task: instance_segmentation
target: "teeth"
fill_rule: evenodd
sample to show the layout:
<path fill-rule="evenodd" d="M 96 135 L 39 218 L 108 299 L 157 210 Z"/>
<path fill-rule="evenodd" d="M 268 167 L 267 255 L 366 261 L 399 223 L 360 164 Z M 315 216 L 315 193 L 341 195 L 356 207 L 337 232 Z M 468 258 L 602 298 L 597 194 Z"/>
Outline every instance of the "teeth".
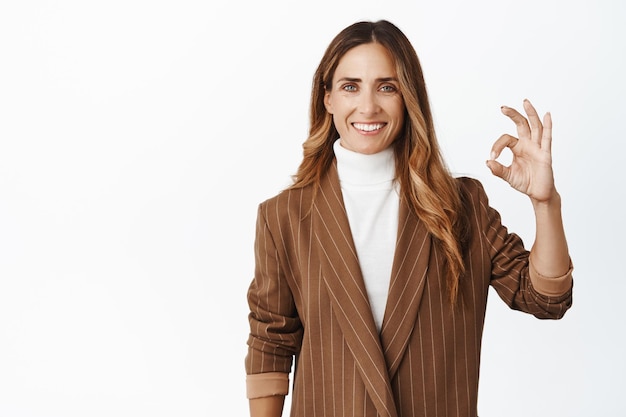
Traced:
<path fill-rule="evenodd" d="M 383 123 L 370 124 L 358 123 L 353 123 L 353 125 L 356 129 L 364 131 L 371 132 L 382 128 L 385 124 Z"/>

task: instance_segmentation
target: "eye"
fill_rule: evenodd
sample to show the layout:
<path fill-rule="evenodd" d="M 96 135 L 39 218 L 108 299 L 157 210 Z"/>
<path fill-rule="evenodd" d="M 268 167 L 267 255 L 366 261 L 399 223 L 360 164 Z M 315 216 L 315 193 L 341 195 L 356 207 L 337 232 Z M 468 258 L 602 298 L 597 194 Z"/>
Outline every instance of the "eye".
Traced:
<path fill-rule="evenodd" d="M 357 91 L 357 89 L 356 85 L 352 84 L 346 84 L 341 87 L 341 89 L 344 91 L 349 92 L 353 92 Z"/>
<path fill-rule="evenodd" d="M 387 84 L 380 87 L 380 91 L 384 92 L 385 93 L 393 93 L 397 91 L 397 89 L 394 85 L 388 84 Z"/>

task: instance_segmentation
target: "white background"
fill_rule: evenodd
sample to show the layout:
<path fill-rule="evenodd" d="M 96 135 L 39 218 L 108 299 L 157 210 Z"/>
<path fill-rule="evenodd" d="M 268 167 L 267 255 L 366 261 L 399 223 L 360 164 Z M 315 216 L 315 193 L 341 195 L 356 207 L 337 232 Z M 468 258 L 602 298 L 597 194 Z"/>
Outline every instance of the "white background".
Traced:
<path fill-rule="evenodd" d="M 302 142 L 306 139 L 311 78 L 326 46 L 338 31 L 357 20 L 386 18 L 397 24 L 413 42 L 424 67 L 440 141 L 452 171 L 480 179 L 506 224 L 530 245 L 534 232 L 530 202 L 490 175 L 484 164 L 493 141 L 502 133 L 515 133 L 513 126 L 498 110 L 503 104 L 519 108 L 526 97 L 543 113 L 551 110 L 554 122 L 554 163 L 575 270 L 574 306 L 562 321 L 542 321 L 507 309 L 492 291 L 485 330 L 479 408 L 480 416 L 625 416 L 626 373 L 624 240 L 624 150 L 626 6 L 621 0 L 343 1 L 278 2 L 146 1 L 4 1 L 0 5 L 0 417 L 198 416 L 246 416 L 243 360 L 247 335 L 246 289 L 253 275 L 253 238 L 257 204 L 286 187 L 300 160 Z"/>

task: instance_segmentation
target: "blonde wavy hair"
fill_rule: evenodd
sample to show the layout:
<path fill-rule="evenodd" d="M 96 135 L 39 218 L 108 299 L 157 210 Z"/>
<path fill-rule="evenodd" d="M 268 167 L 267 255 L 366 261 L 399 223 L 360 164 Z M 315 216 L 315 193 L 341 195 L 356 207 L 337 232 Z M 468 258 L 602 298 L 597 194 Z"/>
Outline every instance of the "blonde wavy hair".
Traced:
<path fill-rule="evenodd" d="M 387 49 L 393 57 L 406 112 L 403 129 L 393 143 L 396 163 L 396 180 L 400 185 L 401 199 L 406 202 L 413 213 L 421 219 L 434 238 L 434 244 L 442 251 L 449 298 L 452 304 L 456 304 L 459 291 L 459 282 L 465 271 L 464 254 L 467 238 L 467 220 L 464 214 L 462 192 L 445 164 L 436 138 L 432 116 L 422 69 L 416 53 L 408 38 L 393 24 L 385 20 L 373 22 L 358 22 L 342 30 L 330 43 L 314 75 L 310 108 L 310 125 L 309 136 L 303 144 L 303 159 L 294 177 L 294 182 L 290 188 L 300 188 L 312 185 L 318 187 L 323 176 L 328 170 L 334 159 L 333 143 L 339 136 L 333 122 L 332 115 L 328 113 L 324 104 L 325 93 L 331 89 L 334 73 L 341 58 L 351 49 L 359 45 L 370 43 L 379 43 Z"/>

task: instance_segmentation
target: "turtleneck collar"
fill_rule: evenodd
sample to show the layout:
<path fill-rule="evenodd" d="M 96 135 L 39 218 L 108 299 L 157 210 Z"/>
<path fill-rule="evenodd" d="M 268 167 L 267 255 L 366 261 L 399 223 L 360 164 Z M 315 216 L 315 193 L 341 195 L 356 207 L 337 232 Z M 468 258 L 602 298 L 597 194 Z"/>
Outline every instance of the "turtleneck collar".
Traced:
<path fill-rule="evenodd" d="M 340 139 L 337 139 L 334 143 L 333 147 L 337 162 L 338 175 L 341 182 L 356 185 L 373 185 L 393 181 L 395 177 L 395 157 L 393 147 L 391 146 L 375 154 L 363 154 L 351 151 L 345 148 L 340 145 Z"/>

